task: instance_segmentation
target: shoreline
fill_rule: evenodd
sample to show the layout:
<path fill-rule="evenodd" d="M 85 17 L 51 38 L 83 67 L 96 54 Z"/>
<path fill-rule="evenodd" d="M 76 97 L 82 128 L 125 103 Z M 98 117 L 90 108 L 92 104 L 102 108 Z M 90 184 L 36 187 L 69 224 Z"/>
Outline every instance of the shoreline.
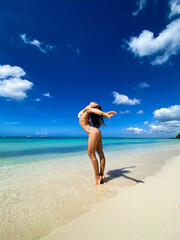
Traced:
<path fill-rule="evenodd" d="M 163 240 L 167 240 L 171 239 L 178 240 L 180 237 L 179 221 L 180 223 L 180 178 L 179 174 L 180 164 L 180 155 L 167 159 L 160 170 L 153 175 L 149 176 L 144 179 L 145 183 L 119 189 L 119 193 L 112 198 L 108 199 L 102 203 L 98 203 L 87 213 L 62 226 L 60 226 L 45 236 L 40 238 L 40 240 L 57 240 L 61 239 L 72 240 L 94 239 L 98 240 L 102 239 L 107 240 L 111 239 L 116 240 L 156 240 L 154 239 Z"/>
<path fill-rule="evenodd" d="M 43 137 L 38 136 L 34 135 L 36 136 L 26 136 L 28 135 L 22 136 L 16 136 L 6 135 L 8 136 L 4 135 L 5 136 L 1 135 L 0 138 L 45 138 L 43 139 L 50 138 L 89 138 L 86 136 L 41 136 Z M 140 138 L 134 137 L 135 138 L 131 137 L 109 137 L 105 136 L 102 138 L 122 139 L 179 139 L 175 137 L 163 137 L 165 138 L 161 137 L 162 138 L 154 137 L 151 138 L 147 137 L 149 138 L 141 137 L 142 138 L 138 137 Z"/>

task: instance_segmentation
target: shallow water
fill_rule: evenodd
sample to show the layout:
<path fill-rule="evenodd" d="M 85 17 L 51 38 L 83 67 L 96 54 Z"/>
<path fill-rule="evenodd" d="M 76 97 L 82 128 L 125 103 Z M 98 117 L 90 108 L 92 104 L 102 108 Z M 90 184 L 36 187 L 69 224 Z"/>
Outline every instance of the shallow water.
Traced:
<path fill-rule="evenodd" d="M 97 202 L 105 200 L 117 194 L 119 188 L 134 185 L 138 183 L 143 184 L 145 177 L 153 174 L 158 171 L 166 160 L 173 156 L 180 154 L 180 141 L 173 139 L 127 139 L 107 138 L 102 140 L 107 161 L 106 168 L 106 183 L 98 188 L 94 183 L 94 175 L 90 160 L 87 155 L 87 138 L 24 138 L 0 138 L 0 202 L 1 206 L 0 215 L 1 222 L 0 235 L 0 240 L 8 240 L 12 239 L 16 240 L 35 240 L 46 234 L 59 225 L 66 223 L 86 212 L 92 208 Z"/>
<path fill-rule="evenodd" d="M 0 166 L 5 166 L 17 164 L 24 164 L 22 163 L 41 161 L 54 159 L 74 156 L 78 156 L 86 153 L 88 140 L 87 138 L 18 138 L 0 137 Z M 126 151 L 136 149 L 145 149 L 153 147 L 157 147 L 156 148 L 168 145 L 175 145 L 179 144 L 179 139 L 133 139 L 111 138 L 103 138 L 103 147 L 106 152 L 117 151 Z"/>

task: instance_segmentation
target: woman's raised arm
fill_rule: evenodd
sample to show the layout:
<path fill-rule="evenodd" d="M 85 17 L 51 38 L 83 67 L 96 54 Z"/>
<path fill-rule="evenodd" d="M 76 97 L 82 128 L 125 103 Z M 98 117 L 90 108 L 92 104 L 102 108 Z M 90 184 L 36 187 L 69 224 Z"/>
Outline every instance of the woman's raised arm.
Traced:
<path fill-rule="evenodd" d="M 86 109 L 88 113 L 93 113 L 101 116 L 106 117 L 110 119 L 112 117 L 110 116 L 115 116 L 117 113 L 114 111 L 105 112 L 100 110 L 96 108 L 93 108 L 88 106 Z"/>

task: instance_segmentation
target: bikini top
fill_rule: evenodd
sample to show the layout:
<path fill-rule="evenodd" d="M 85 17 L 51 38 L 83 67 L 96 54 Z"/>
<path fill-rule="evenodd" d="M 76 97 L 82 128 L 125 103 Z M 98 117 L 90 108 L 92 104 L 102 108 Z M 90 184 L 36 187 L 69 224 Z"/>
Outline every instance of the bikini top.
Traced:
<path fill-rule="evenodd" d="M 78 118 L 84 120 L 88 120 L 86 118 L 82 118 L 81 113 L 82 115 L 82 111 L 81 110 L 78 114 Z"/>
<path fill-rule="evenodd" d="M 81 119 L 82 118 L 81 115 L 81 110 L 78 114 L 78 118 Z"/>

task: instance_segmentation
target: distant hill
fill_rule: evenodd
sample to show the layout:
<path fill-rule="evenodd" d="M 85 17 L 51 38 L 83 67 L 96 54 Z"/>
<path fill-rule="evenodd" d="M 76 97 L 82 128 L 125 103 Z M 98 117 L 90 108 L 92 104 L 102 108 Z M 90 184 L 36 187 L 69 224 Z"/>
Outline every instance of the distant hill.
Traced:
<path fill-rule="evenodd" d="M 178 134 L 177 134 L 176 138 L 179 138 L 180 140 L 180 133 Z"/>

